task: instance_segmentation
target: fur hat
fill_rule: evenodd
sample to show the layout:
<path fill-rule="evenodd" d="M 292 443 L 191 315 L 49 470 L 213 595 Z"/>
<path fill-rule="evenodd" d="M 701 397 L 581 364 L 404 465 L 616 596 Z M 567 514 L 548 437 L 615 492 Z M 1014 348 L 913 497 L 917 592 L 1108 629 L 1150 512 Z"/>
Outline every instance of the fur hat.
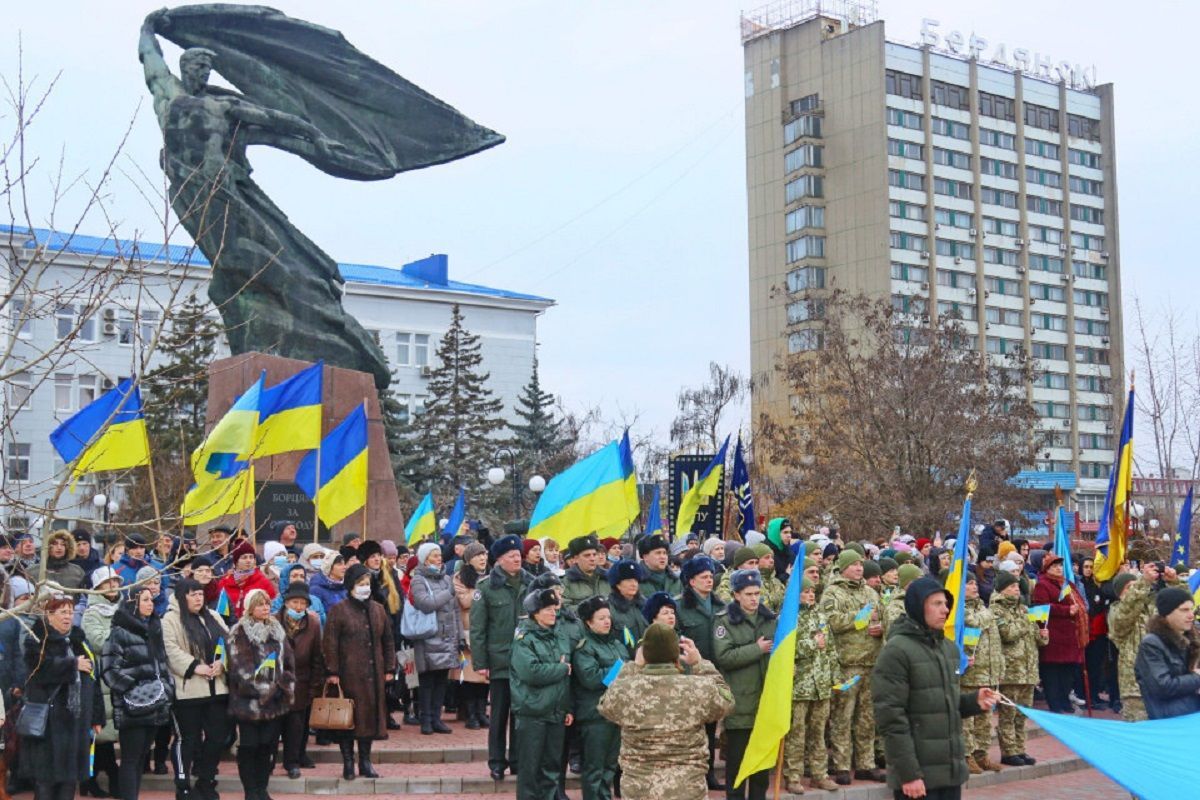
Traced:
<path fill-rule="evenodd" d="M 730 583 L 731 591 L 735 593 L 752 586 L 762 587 L 762 579 L 760 574 L 757 569 L 737 569 L 730 574 Z"/>
<path fill-rule="evenodd" d="M 678 606 L 675 600 L 668 592 L 654 592 L 643 604 L 642 614 L 647 623 L 653 623 L 659 611 L 665 606 L 669 606 L 678 613 Z"/>
<path fill-rule="evenodd" d="M 374 555 L 378 555 L 382 556 L 383 552 L 382 547 L 377 541 L 367 539 L 361 542 L 357 549 L 357 556 L 359 560 L 364 562 L 370 557 Z"/>
<path fill-rule="evenodd" d="M 576 610 L 578 615 L 582 621 L 587 622 L 591 620 L 596 612 L 605 608 L 609 608 L 609 603 L 605 596 L 598 595 L 587 598 L 578 605 Z"/>
<path fill-rule="evenodd" d="M 634 579 L 639 581 L 643 580 L 643 573 L 641 565 L 637 562 L 629 560 L 622 560 L 617 562 L 608 568 L 607 574 L 609 585 L 614 588 L 623 580 L 630 579 Z"/>
<path fill-rule="evenodd" d="M 665 537 L 659 533 L 654 535 L 642 537 L 637 544 L 637 548 L 639 555 L 643 557 L 652 552 L 659 549 L 669 549 L 669 545 Z"/>
<path fill-rule="evenodd" d="M 534 590 L 526 595 L 522 604 L 525 611 L 531 616 L 537 613 L 545 608 L 558 605 L 558 597 L 556 592 L 550 588 Z"/>
<path fill-rule="evenodd" d="M 642 638 L 642 655 L 646 664 L 672 664 L 677 662 L 680 656 L 679 639 L 674 629 L 662 623 L 653 623 L 647 629 Z"/>
<path fill-rule="evenodd" d="M 507 553 L 516 550 L 522 550 L 523 546 L 523 540 L 519 537 L 515 535 L 505 535 L 493 542 L 490 549 L 491 560 L 496 561 Z"/>
<path fill-rule="evenodd" d="M 588 550 L 595 550 L 600 551 L 602 548 L 598 539 L 593 533 L 585 536 L 576 537 L 569 542 L 568 551 L 571 556 L 577 556 Z"/>
<path fill-rule="evenodd" d="M 715 576 L 716 566 L 714 561 L 706 555 L 696 555 L 683 564 L 680 571 L 680 580 L 686 586 L 691 580 L 705 572 L 712 572 Z"/>
<path fill-rule="evenodd" d="M 561 579 L 552 572 L 545 572 L 540 575 L 536 576 L 530 584 L 530 590 L 538 590 L 555 587 L 560 587 L 563 585 Z"/>
<path fill-rule="evenodd" d="M 836 560 L 836 566 L 839 571 L 846 569 L 850 565 L 863 561 L 863 556 L 854 550 L 850 549 L 846 549 L 839 554 Z"/>

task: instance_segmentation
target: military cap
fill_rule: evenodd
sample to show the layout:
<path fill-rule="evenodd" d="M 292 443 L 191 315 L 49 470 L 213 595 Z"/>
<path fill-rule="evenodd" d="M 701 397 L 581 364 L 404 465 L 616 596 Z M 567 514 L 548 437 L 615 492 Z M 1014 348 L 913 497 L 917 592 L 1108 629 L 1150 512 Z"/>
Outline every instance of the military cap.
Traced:
<path fill-rule="evenodd" d="M 577 537 L 569 541 L 568 550 L 571 556 L 578 556 L 584 552 L 590 550 L 595 550 L 600 551 L 602 547 L 597 537 L 593 534 Z"/>

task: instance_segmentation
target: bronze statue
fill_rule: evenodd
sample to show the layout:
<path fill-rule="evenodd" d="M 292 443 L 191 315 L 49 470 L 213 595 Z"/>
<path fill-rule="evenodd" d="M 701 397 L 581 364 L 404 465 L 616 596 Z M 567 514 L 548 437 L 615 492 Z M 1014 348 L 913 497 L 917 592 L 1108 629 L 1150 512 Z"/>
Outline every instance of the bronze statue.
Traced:
<path fill-rule="evenodd" d="M 340 33 L 258 6 L 206 4 L 152 12 L 142 26 L 138 50 L 164 139 L 161 162 L 168 178 L 171 206 L 213 268 L 208 295 L 222 315 L 233 354 L 256 350 L 311 361 L 323 358 L 331 364 L 372 373 L 381 390 L 391 382 L 386 360 L 377 342 L 342 307 L 343 282 L 335 262 L 296 227 L 251 178 L 246 146 L 260 144 L 292 152 L 328 174 L 358 180 L 381 180 L 402 172 L 465 157 L 503 142 L 505 137 L 479 125 L 354 48 Z M 156 34 L 184 47 L 178 79 L 167 68 Z M 214 68 L 240 91 L 234 92 L 207 84 Z"/>

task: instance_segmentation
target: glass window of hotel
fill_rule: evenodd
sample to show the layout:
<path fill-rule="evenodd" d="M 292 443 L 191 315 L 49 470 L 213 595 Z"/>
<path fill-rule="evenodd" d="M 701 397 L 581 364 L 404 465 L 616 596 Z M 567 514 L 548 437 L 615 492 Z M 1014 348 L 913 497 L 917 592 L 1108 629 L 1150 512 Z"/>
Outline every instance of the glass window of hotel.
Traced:
<path fill-rule="evenodd" d="M 134 312 L 126 309 L 120 309 L 118 312 L 118 343 L 122 345 L 133 345 L 135 334 L 135 326 L 136 322 Z"/>
<path fill-rule="evenodd" d="M 806 167 L 818 167 L 822 165 L 822 146 L 807 144 L 799 147 L 785 154 L 785 172 L 791 172 Z"/>
<path fill-rule="evenodd" d="M 1104 251 L 1104 237 L 1080 233 L 1072 233 L 1071 240 L 1072 246 L 1085 250 L 1100 251 Z"/>
<path fill-rule="evenodd" d="M 816 329 L 807 329 L 789 334 L 788 341 L 789 352 L 793 353 L 800 352 L 818 350 L 823 347 L 823 332 Z"/>
<path fill-rule="evenodd" d="M 971 158 L 969 154 L 953 150 L 942 148 L 934 148 L 933 155 L 933 160 L 935 164 L 967 170 L 971 169 Z"/>
<path fill-rule="evenodd" d="M 1033 383 L 1037 388 L 1060 389 L 1064 390 L 1068 388 L 1068 375 L 1061 373 L 1047 371 L 1042 373 L 1038 377 Z"/>
<path fill-rule="evenodd" d="M 1050 285 L 1034 282 L 1030 282 L 1030 294 L 1034 299 L 1045 300 L 1055 302 L 1065 302 L 1066 296 L 1064 288 L 1061 286 Z"/>
<path fill-rule="evenodd" d="M 789 292 L 796 292 L 808 289 L 819 289 L 825 287 L 825 269 L 817 267 L 806 267 L 789 271 L 787 278 L 787 287 Z"/>
<path fill-rule="evenodd" d="M 1066 318 L 1059 315 L 1040 313 L 1031 313 L 1030 318 L 1032 328 L 1036 330 L 1048 330 L 1062 332 L 1066 332 Z"/>
<path fill-rule="evenodd" d="M 1032 342 L 1032 356 L 1036 359 L 1066 361 L 1066 349 L 1065 345 L 1040 342 Z"/>
<path fill-rule="evenodd" d="M 1091 404 L 1079 404 L 1076 406 L 1077 418 L 1083 421 L 1111 421 L 1112 415 L 1112 411 L 1111 407 Z"/>
<path fill-rule="evenodd" d="M 1052 244 L 1058 244 L 1062 242 L 1062 230 L 1053 227 L 1037 225 L 1029 225 L 1030 241 L 1041 242 Z"/>
<path fill-rule="evenodd" d="M 949 301 L 939 301 L 937 307 L 939 315 L 949 318 L 964 321 L 977 321 L 977 309 L 975 305 L 970 303 L 960 303 Z"/>
<path fill-rule="evenodd" d="M 30 465 L 31 447 L 30 443 L 8 442 L 6 447 L 7 459 L 7 480 L 24 482 L 30 480 Z"/>
<path fill-rule="evenodd" d="M 415 334 L 413 348 L 413 365 L 420 367 L 428 366 L 430 363 L 430 334 Z"/>
<path fill-rule="evenodd" d="M 891 304 L 894 311 L 901 313 L 916 315 L 923 315 L 927 313 L 927 301 L 924 297 L 909 295 L 891 295 Z"/>
<path fill-rule="evenodd" d="M 979 113 L 983 116 L 1005 120 L 1011 122 L 1015 121 L 1015 103 L 1013 99 L 980 91 L 979 96 Z"/>
<path fill-rule="evenodd" d="M 1070 215 L 1072 220 L 1086 222 L 1099 225 L 1102 225 L 1104 221 L 1104 213 L 1102 209 L 1082 205 L 1070 204 Z"/>
<path fill-rule="evenodd" d="M 1080 391 L 1107 393 L 1110 391 L 1111 382 L 1109 378 L 1097 375 L 1076 375 L 1076 389 Z"/>
<path fill-rule="evenodd" d="M 1023 327 L 1023 311 L 1016 309 L 1008 309 L 989 306 L 985 308 L 986 322 L 993 324 L 1000 324 L 1018 327 Z"/>
<path fill-rule="evenodd" d="M 785 124 L 784 131 L 784 143 L 789 144 L 802 137 L 820 138 L 822 133 L 821 117 L 812 115 L 805 115 L 792 120 Z"/>
<path fill-rule="evenodd" d="M 942 178 L 935 177 L 934 182 L 934 191 L 937 194 L 968 200 L 972 199 L 973 195 L 973 187 L 971 183 L 964 181 L 958 181 Z"/>
<path fill-rule="evenodd" d="M 889 138 L 888 141 L 888 154 L 892 156 L 910 158 L 918 160 L 923 159 L 923 145 L 913 142 Z"/>
<path fill-rule="evenodd" d="M 968 229 L 972 227 L 973 215 L 968 212 L 957 210 L 952 210 L 937 208 L 935 211 L 935 221 L 940 225 L 944 225 L 964 229 Z"/>
<path fill-rule="evenodd" d="M 1099 479 L 1108 479 L 1111 467 L 1108 463 L 1100 462 L 1088 462 L 1080 461 L 1080 467 L 1081 477 Z"/>
<path fill-rule="evenodd" d="M 823 197 L 823 180 L 821 176 L 815 175 L 802 175 L 785 185 L 785 201 L 789 203 L 807 197 Z"/>
<path fill-rule="evenodd" d="M 92 374 L 78 375 L 78 408 L 82 409 L 95 400 L 97 396 L 97 376 Z"/>
<path fill-rule="evenodd" d="M 1089 290 L 1075 289 L 1073 293 L 1074 302 L 1078 305 L 1092 306 L 1097 307 L 1107 307 L 1108 303 L 1107 298 L 1107 293 Z"/>
<path fill-rule="evenodd" d="M 805 228 L 824 228 L 824 207 L 818 206 L 801 206 L 785 215 L 786 232 L 790 234 Z"/>
<path fill-rule="evenodd" d="M 1059 274 L 1064 273 L 1065 266 L 1063 258 L 1041 254 L 1030 254 L 1030 268 L 1036 270 L 1044 271 Z"/>
<path fill-rule="evenodd" d="M 809 321 L 823 319 L 825 314 L 825 301 L 809 299 L 792 302 L 787 306 L 788 320 L 789 324 L 796 324 Z"/>
<path fill-rule="evenodd" d="M 819 94 L 814 93 L 793 101 L 790 104 L 792 113 L 798 115 L 819 108 L 820 104 Z"/>
<path fill-rule="evenodd" d="M 1072 269 L 1074 274 L 1078 277 L 1089 278 L 1101 280 L 1106 280 L 1106 267 L 1086 261 L 1081 261 L 1077 260 L 1072 262 Z"/>
<path fill-rule="evenodd" d="M 139 334 L 142 345 L 147 345 L 152 342 L 158 327 L 159 317 L 160 319 L 159 311 L 152 309 L 144 309 L 139 312 Z"/>
<path fill-rule="evenodd" d="M 889 185 L 898 188 L 903 188 L 920 191 L 924 191 L 924 176 L 918 173 L 896 170 L 889 170 Z"/>
<path fill-rule="evenodd" d="M 890 94 L 916 100 L 922 99 L 922 77 L 890 69 L 885 72 L 886 92 Z"/>
<path fill-rule="evenodd" d="M 1060 173 L 1054 171 L 1046 170 L 1030 166 L 1026 166 L 1026 179 L 1028 182 L 1053 188 L 1061 188 L 1062 183 Z"/>
<path fill-rule="evenodd" d="M 980 127 L 980 145 L 989 146 L 1015 151 L 1015 135 L 988 128 Z"/>
<path fill-rule="evenodd" d="M 959 288 L 970 289 L 975 287 L 975 275 L 971 273 L 949 270 L 937 269 L 937 281 L 938 285 L 954 288 Z"/>
<path fill-rule="evenodd" d="M 1072 114 L 1068 114 L 1068 134 L 1072 137 L 1081 138 L 1091 141 L 1096 142 L 1100 141 L 1100 121 Z"/>
<path fill-rule="evenodd" d="M 992 247 L 984 247 L 984 259 L 985 263 L 1001 264 L 1009 266 L 1019 266 L 1019 253 L 1016 251 Z"/>
<path fill-rule="evenodd" d="M 926 209 L 924 205 L 914 203 L 906 201 L 892 200 L 889 203 L 889 212 L 891 217 L 916 221 L 926 221 Z"/>
<path fill-rule="evenodd" d="M 1017 165 L 1012 162 L 984 157 L 981 157 L 981 174 L 1013 179 L 1017 178 Z"/>
<path fill-rule="evenodd" d="M 975 257 L 975 253 L 974 244 L 943 239 L 936 239 L 936 250 L 938 255 L 972 259 Z"/>
<path fill-rule="evenodd" d="M 1025 150 L 1027 154 L 1053 159 L 1059 159 L 1059 148 L 1057 144 L 1030 137 L 1025 138 Z"/>
<path fill-rule="evenodd" d="M 995 205 L 1008 208 L 1017 208 L 1017 194 L 1014 192 L 996 189 L 989 187 L 981 187 L 981 199 L 984 204 Z"/>
<path fill-rule="evenodd" d="M 32 377 L 30 373 L 22 371 L 15 373 L 9 377 L 7 384 L 7 401 L 11 410 L 16 411 L 26 407 L 32 395 Z"/>
<path fill-rule="evenodd" d="M 985 233 L 1014 237 L 1018 235 L 1019 228 L 1017 221 L 984 216 L 983 219 L 983 225 Z"/>
<path fill-rule="evenodd" d="M 1055 200 L 1034 195 L 1026 195 L 1026 206 L 1028 211 L 1054 216 L 1061 216 L 1062 212 L 1062 202 L 1059 200 Z"/>
<path fill-rule="evenodd" d="M 934 80 L 931 84 L 932 103 L 960 110 L 969 110 L 969 88 Z"/>
<path fill-rule="evenodd" d="M 926 237 L 899 231 L 892 231 L 890 234 L 890 247 L 898 249 L 917 251 L 925 251 L 928 249 L 926 245 Z"/>
<path fill-rule="evenodd" d="M 825 254 L 825 237 L 815 236 L 805 236 L 798 239 L 788 242 L 786 246 L 786 253 L 788 264 L 806 258 L 823 258 Z"/>
<path fill-rule="evenodd" d="M 928 270 L 924 267 L 896 262 L 891 262 L 891 275 L 892 279 L 912 282 L 923 283 L 928 281 Z"/>
<path fill-rule="evenodd" d="M 987 337 L 985 341 L 987 352 L 993 354 L 1010 354 L 1020 352 L 1023 348 L 1022 342 L 1018 340 L 995 337 Z"/>
<path fill-rule="evenodd" d="M 888 107 L 887 112 L 888 124 L 915 130 L 920 130 L 923 126 L 922 120 L 921 116 L 912 112 L 892 108 Z"/>
<path fill-rule="evenodd" d="M 1026 125 L 1054 132 L 1059 131 L 1059 114 L 1057 110 L 1026 102 L 1024 116 Z"/>
<path fill-rule="evenodd" d="M 1101 168 L 1101 163 L 1100 154 L 1071 148 L 1068 149 L 1068 159 L 1070 164 L 1082 166 L 1097 169 Z"/>
<path fill-rule="evenodd" d="M 932 133 L 942 135 L 963 140 L 969 139 L 969 126 L 963 123 L 953 121 L 938 117 L 932 117 Z"/>
<path fill-rule="evenodd" d="M 1106 336 L 1109 334 L 1109 323 L 1103 320 L 1099 320 L 1077 317 L 1075 320 L 1075 332 L 1079 334 Z"/>
<path fill-rule="evenodd" d="M 61 305 L 57 307 L 56 316 L 56 337 L 61 340 L 69 337 L 74 329 L 76 320 L 75 307 L 72 305 Z"/>
<path fill-rule="evenodd" d="M 1073 192 L 1098 196 L 1103 196 L 1103 182 L 1096 180 L 1074 176 L 1069 177 L 1069 188 Z"/>
<path fill-rule="evenodd" d="M 14 298 L 9 301 L 11 326 L 16 330 L 16 335 L 20 338 L 30 338 L 32 335 L 33 323 L 32 316 L 27 313 L 27 300 L 20 298 Z"/>

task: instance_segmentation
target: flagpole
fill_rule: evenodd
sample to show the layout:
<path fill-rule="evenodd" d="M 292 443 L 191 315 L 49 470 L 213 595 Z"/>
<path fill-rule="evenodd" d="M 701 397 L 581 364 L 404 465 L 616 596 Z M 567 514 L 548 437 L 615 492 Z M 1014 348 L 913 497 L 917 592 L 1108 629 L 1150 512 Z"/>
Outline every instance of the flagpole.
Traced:
<path fill-rule="evenodd" d="M 369 455 L 369 432 L 368 399 L 365 395 L 363 399 L 364 417 L 367 421 L 368 435 L 368 445 L 367 449 L 368 463 L 368 471 L 366 491 L 364 495 L 364 501 L 361 512 L 361 533 L 364 540 L 370 538 L 367 529 L 367 517 L 370 480 Z"/>
<path fill-rule="evenodd" d="M 157 496 L 156 484 L 152 459 L 147 462 L 149 483 L 151 494 L 153 509 L 155 517 L 157 530 L 160 538 L 163 536 L 163 528 L 158 495 Z"/>
<path fill-rule="evenodd" d="M 778 750 L 778 754 L 774 772 L 774 800 L 780 800 L 781 792 L 782 775 L 784 756 L 784 746 L 781 740 Z"/>
<path fill-rule="evenodd" d="M 313 504 L 314 508 L 314 528 L 313 543 L 319 542 L 319 529 L 320 525 L 319 512 L 319 496 L 321 484 L 320 480 L 321 472 L 321 443 L 318 439 L 318 446 L 316 450 L 315 462 Z"/>

